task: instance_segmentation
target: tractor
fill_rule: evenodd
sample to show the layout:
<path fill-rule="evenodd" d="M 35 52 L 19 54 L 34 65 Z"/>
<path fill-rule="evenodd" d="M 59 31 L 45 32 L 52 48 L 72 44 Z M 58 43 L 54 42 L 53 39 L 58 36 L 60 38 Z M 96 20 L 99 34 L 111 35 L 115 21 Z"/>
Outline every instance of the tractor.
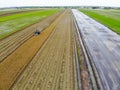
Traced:
<path fill-rule="evenodd" d="M 40 33 L 40 32 L 37 28 L 34 33 L 34 35 L 39 35 Z"/>

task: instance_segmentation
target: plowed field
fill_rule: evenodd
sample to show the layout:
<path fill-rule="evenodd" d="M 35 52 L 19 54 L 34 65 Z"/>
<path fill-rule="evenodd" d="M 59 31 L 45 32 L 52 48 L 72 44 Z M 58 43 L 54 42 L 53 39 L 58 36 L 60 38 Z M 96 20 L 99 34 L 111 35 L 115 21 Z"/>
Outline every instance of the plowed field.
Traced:
<path fill-rule="evenodd" d="M 47 39 L 54 29 L 59 20 L 61 19 L 63 14 L 61 14 L 49 27 L 42 31 L 40 35 L 38 36 L 34 36 L 32 37 L 23 44 L 10 55 L 6 57 L 8 58 L 4 59 L 4 61 L 0 63 L 0 90 L 5 90 L 9 89 L 16 79 L 25 68 L 35 55 Z"/>
<path fill-rule="evenodd" d="M 75 68 L 75 61 L 73 51 L 74 53 L 72 38 L 72 28 L 71 30 L 72 20 L 71 13 L 69 10 L 65 12 L 65 13 L 58 24 L 56 26 L 53 33 L 52 33 L 50 37 L 36 55 L 33 59 L 32 61 L 14 84 L 15 85 L 11 88 L 14 90 L 76 90 L 76 80 L 75 75 L 76 77 Z"/>

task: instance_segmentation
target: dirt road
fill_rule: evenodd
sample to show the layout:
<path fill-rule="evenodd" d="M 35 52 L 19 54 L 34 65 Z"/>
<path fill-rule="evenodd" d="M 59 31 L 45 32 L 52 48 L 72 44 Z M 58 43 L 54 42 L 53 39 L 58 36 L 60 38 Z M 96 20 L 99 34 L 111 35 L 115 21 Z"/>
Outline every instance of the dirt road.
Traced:
<path fill-rule="evenodd" d="M 11 88 L 14 90 L 75 90 L 77 89 L 76 85 L 77 85 L 76 75 L 75 60 L 74 55 L 73 40 L 72 35 L 72 31 L 71 24 L 72 26 L 71 20 L 72 22 L 71 12 L 68 10 L 61 19 L 60 21 L 55 28 L 54 32 L 51 35 L 44 45 L 39 51 L 32 61 L 14 84 L 15 85 Z"/>

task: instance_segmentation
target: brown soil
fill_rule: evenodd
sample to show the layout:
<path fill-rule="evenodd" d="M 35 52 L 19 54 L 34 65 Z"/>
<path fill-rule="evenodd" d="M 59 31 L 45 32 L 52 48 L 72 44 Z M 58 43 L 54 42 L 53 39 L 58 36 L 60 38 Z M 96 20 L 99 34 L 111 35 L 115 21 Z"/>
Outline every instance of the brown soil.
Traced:
<path fill-rule="evenodd" d="M 14 90 L 76 90 L 76 83 L 75 76 L 76 76 L 74 72 L 76 70 L 75 67 L 75 62 L 73 45 L 72 38 L 71 20 L 71 13 L 68 9 L 61 20 L 60 21 L 55 28 L 55 30 L 50 37 L 39 51 L 32 61 L 21 75 L 16 82 L 12 88 Z"/>

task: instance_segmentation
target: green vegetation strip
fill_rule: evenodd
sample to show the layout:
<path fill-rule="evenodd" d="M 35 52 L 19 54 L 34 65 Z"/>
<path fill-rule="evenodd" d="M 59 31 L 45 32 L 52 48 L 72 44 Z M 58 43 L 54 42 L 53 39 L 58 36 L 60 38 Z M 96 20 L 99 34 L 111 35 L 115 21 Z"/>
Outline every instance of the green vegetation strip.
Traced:
<path fill-rule="evenodd" d="M 58 9 L 50 9 L 46 10 L 43 10 L 31 12 L 26 13 L 16 14 L 0 18 L 0 39 L 2 39 L 13 33 L 23 29 L 24 28 L 39 21 L 40 20 L 57 12 L 60 10 Z"/>
<path fill-rule="evenodd" d="M 110 9 L 106 10 L 100 9 L 96 10 L 90 9 L 80 9 L 80 11 L 87 15 L 100 22 L 105 25 L 111 29 L 115 32 L 119 34 L 120 34 L 120 10 L 112 10 Z"/>

